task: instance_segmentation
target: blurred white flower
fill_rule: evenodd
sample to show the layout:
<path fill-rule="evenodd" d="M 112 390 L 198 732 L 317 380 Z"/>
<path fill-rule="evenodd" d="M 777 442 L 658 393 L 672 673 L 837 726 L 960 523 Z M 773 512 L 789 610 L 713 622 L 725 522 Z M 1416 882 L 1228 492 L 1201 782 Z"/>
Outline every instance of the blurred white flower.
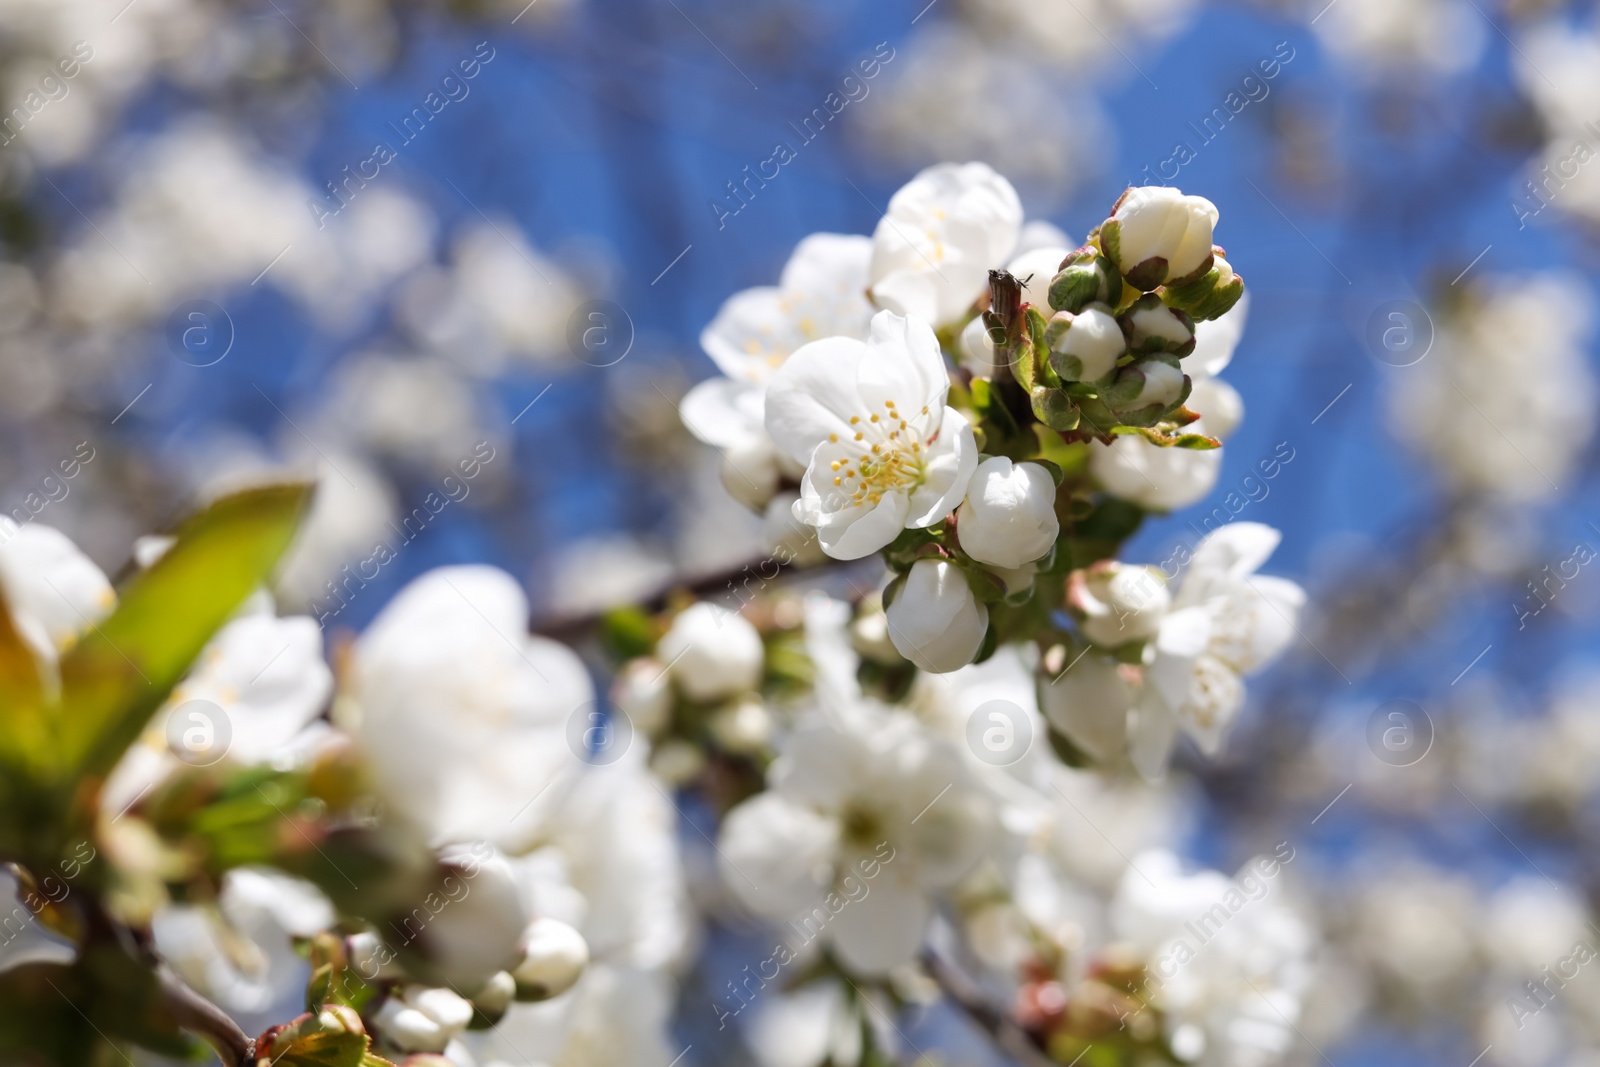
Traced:
<path fill-rule="evenodd" d="M 988 271 L 999 267 L 1015 250 L 1022 222 L 1022 206 L 1011 184 L 984 163 L 951 164 L 947 163 L 928 167 L 895 193 L 875 230 L 869 280 L 873 301 L 882 308 L 941 327 L 959 322 L 986 292 Z"/>
<path fill-rule="evenodd" d="M 1393 431 L 1430 462 L 1456 491 L 1529 501 L 1552 497 L 1569 482 L 1595 430 L 1597 384 L 1585 350 L 1593 331 L 1592 295 L 1584 283 L 1568 275 L 1551 273 L 1489 280 L 1456 317 L 1439 322 L 1433 352 L 1396 379 L 1388 403 Z"/>
<path fill-rule="evenodd" d="M 921 733 L 912 719 L 900 715 L 872 729 L 815 725 L 796 732 L 771 770 L 769 790 L 733 808 L 724 821 L 719 844 L 724 882 L 747 907 L 766 918 L 790 921 L 808 943 L 821 936 L 845 966 L 862 975 L 881 975 L 915 957 L 933 913 L 932 892 L 948 888 L 971 869 L 982 854 L 992 818 L 990 802 L 954 749 Z"/>
<path fill-rule="evenodd" d="M 569 717 L 595 699 L 592 684 L 580 660 L 562 644 L 527 634 L 528 603 L 512 577 L 486 565 L 434 569 L 408 584 L 382 611 L 356 644 L 351 667 L 351 699 L 340 713 L 372 759 L 376 786 L 393 811 L 409 818 L 440 842 L 481 839 L 513 846 L 538 827 L 553 780 L 580 768 L 563 735 Z"/>
<path fill-rule="evenodd" d="M 1132 861 L 1112 906 L 1116 933 L 1152 961 L 1146 966 L 1174 1053 L 1182 1059 L 1207 1067 L 1266 1067 L 1279 1062 L 1297 1039 L 1296 1025 L 1312 975 L 1312 957 L 1319 940 L 1271 883 L 1294 852 L 1250 860 L 1233 880 L 1214 870 L 1185 875 L 1177 858 L 1167 851 L 1146 851 Z"/>
<path fill-rule="evenodd" d="M 158 911 L 150 924 L 157 952 L 191 985 L 227 1010 L 260 1018 L 273 1011 L 297 1010 L 310 969 L 291 944 L 291 938 L 308 937 L 331 927 L 336 917 L 324 895 L 311 884 L 270 869 L 240 868 L 226 873 L 216 905 L 171 905 Z"/>
<path fill-rule="evenodd" d="M 1150 779 L 1162 776 L 1180 726 L 1207 754 L 1214 755 L 1242 705 L 1245 693 L 1241 676 L 1262 669 L 1288 646 L 1296 634 L 1296 619 L 1305 599 L 1302 589 L 1292 581 L 1255 574 L 1282 538 L 1278 531 L 1258 523 L 1241 522 L 1224 527 L 1199 542 L 1169 610 L 1161 620 L 1146 670 L 1146 683 L 1130 723 L 1130 751 L 1137 768 Z"/>
<path fill-rule="evenodd" d="M 35 522 L 20 526 L 11 518 L 0 518 L 0 585 L 18 633 L 45 663 L 54 664 L 59 654 L 72 646 L 81 634 L 110 613 L 116 604 L 116 596 L 106 576 L 66 535 L 52 527 Z"/>
<path fill-rule="evenodd" d="M 705 703 L 754 689 L 760 680 L 765 656 L 760 635 L 748 621 L 738 614 L 705 602 L 698 602 L 677 615 L 668 631 L 658 643 L 657 655 L 668 663 L 672 678 L 690 699 Z"/>
<path fill-rule="evenodd" d="M 394 991 L 379 1006 L 372 1020 L 378 1036 L 402 1052 L 443 1052 L 454 1038 L 465 1031 L 473 1016 L 472 1004 L 449 989 L 410 985 Z"/>
<path fill-rule="evenodd" d="M 950 383 L 938 342 L 926 324 L 887 311 L 873 317 L 869 342 L 837 337 L 804 346 L 785 363 L 769 385 L 765 419 L 770 436 L 796 463 L 808 463 L 796 516 L 817 527 L 820 545 L 834 559 L 859 559 L 887 545 L 904 529 L 930 526 L 944 518 L 962 497 L 978 459 L 971 426 L 960 412 L 945 403 Z"/>
<path fill-rule="evenodd" d="M 517 946 L 522 957 L 510 971 L 518 988 L 542 1000 L 562 994 L 576 983 L 590 960 L 589 948 L 582 935 L 568 924 L 546 916 L 533 920 L 522 934 Z"/>

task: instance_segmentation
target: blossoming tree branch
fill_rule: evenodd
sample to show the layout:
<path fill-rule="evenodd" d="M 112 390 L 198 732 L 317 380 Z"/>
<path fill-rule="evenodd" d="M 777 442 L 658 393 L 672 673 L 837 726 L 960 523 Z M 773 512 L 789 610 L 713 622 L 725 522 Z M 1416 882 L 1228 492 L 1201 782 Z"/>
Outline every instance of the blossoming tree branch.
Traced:
<path fill-rule="evenodd" d="M 443 567 L 415 579 L 359 634 L 326 649 L 313 619 L 277 614 L 271 579 L 310 495 L 304 484 L 262 484 L 215 499 L 172 534 L 141 539 L 117 588 L 61 533 L 37 522 L 0 539 L 0 848 L 22 903 L 0 946 L 0 1060 L 30 1064 L 110 1062 L 120 1050 L 301 1067 L 670 1065 L 686 1054 L 671 1025 L 676 977 L 695 966 L 714 999 L 675 1011 L 727 1060 L 839 1067 L 899 1062 L 908 1055 L 900 1014 L 942 1003 L 1018 1062 L 1270 1064 L 1291 1044 L 1316 938 L 1276 881 L 1295 853 L 1287 841 L 1230 877 L 1177 860 L 1169 763 L 1180 733 L 1214 756 L 1244 703 L 1243 681 L 1289 645 L 1304 596 L 1294 583 L 1258 574 L 1279 536 L 1259 523 L 1228 523 L 1159 567 L 1119 558 L 1140 524 L 1208 493 L 1243 405 L 1219 378 L 1244 327 L 1244 286 L 1214 242 L 1215 207 L 1171 188 L 1130 188 L 1081 244 L 1023 216 L 1015 191 L 983 163 L 931 167 L 897 193 L 872 237 L 818 234 L 801 241 L 778 283 L 732 296 L 701 337 L 720 370 L 681 405 L 690 432 L 721 450 L 724 484 L 766 520 L 775 560 L 804 566 L 731 606 L 675 593 L 661 610 L 619 605 L 584 653 L 528 631 L 528 601 L 512 576 L 486 566 Z M 727 932 L 769 931 L 772 947 L 726 967 Z M 680 833 L 686 804 L 716 820 Z M 1128 852 L 1097 830 L 1114 818 Z"/>

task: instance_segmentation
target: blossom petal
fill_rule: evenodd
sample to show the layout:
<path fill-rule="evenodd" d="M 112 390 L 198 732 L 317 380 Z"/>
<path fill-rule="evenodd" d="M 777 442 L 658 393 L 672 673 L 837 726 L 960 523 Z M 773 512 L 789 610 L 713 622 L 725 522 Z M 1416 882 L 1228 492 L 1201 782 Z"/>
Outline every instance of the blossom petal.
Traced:
<path fill-rule="evenodd" d="M 959 504 L 965 494 L 978 463 L 978 452 L 972 427 L 964 415 L 954 408 L 945 407 L 937 440 L 927 453 L 925 481 L 910 496 L 907 525 L 914 528 L 931 526 L 942 519 Z"/>
<path fill-rule="evenodd" d="M 720 833 L 719 855 L 725 885 L 751 910 L 766 917 L 784 919 L 805 912 L 820 901 L 833 878 L 833 858 L 839 830 L 835 821 L 775 793 L 762 793 L 730 810 Z"/>
<path fill-rule="evenodd" d="M 848 508 L 827 514 L 816 524 L 819 542 L 825 553 L 836 559 L 846 560 L 859 559 L 887 546 L 905 529 L 910 506 L 909 499 L 904 492 L 889 492 L 876 504 Z"/>
<path fill-rule="evenodd" d="M 798 463 L 809 463 L 814 449 L 832 434 L 846 436 L 854 434 L 847 421 L 864 407 L 857 388 L 860 364 L 872 354 L 866 343 L 851 338 L 835 337 L 810 343 L 797 350 L 769 381 L 765 409 L 765 425 L 775 444 Z"/>
<path fill-rule="evenodd" d="M 1157 782 L 1163 779 L 1176 737 L 1178 722 L 1175 713 L 1162 697 L 1152 689 L 1147 689 L 1143 697 L 1131 711 L 1128 718 L 1128 744 L 1130 757 L 1135 767 L 1147 781 Z"/>
<path fill-rule="evenodd" d="M 690 389 L 679 404 L 680 417 L 691 434 L 704 443 L 720 448 L 729 448 L 765 434 L 763 392 L 761 388 L 723 377 L 714 377 L 699 383 Z"/>
<path fill-rule="evenodd" d="M 848 969 L 860 975 L 879 976 L 915 958 L 932 917 L 933 910 L 930 898 L 916 887 L 895 881 L 892 861 L 875 882 L 867 883 L 868 893 L 859 899 L 833 898 L 844 902 L 828 928 L 835 953 Z"/>

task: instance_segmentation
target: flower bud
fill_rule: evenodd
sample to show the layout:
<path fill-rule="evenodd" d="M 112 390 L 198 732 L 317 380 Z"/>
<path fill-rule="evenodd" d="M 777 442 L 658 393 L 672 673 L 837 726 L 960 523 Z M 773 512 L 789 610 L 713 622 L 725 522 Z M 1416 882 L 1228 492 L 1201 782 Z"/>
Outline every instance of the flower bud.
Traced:
<path fill-rule="evenodd" d="M 764 662 L 764 650 L 759 633 L 749 622 L 735 612 L 720 609 L 701 601 L 681 612 L 658 644 L 657 656 L 671 664 L 670 675 L 689 699 L 701 702 L 717 701 L 755 688 L 759 682 Z"/>
<path fill-rule="evenodd" d="M 1049 363 L 1063 381 L 1096 381 L 1112 371 L 1126 349 L 1126 342 L 1121 327 L 1106 304 L 1089 304 L 1081 312 L 1059 311 L 1050 319 L 1045 332 L 1045 339 L 1050 351 Z"/>
<path fill-rule="evenodd" d="M 709 730 L 717 745 L 725 751 L 736 754 L 755 754 L 765 749 L 772 739 L 773 729 L 772 718 L 761 699 L 753 694 L 749 694 L 717 710 L 710 719 Z"/>
<path fill-rule="evenodd" d="M 1192 352 L 1196 344 L 1194 323 L 1186 313 L 1163 303 L 1156 294 L 1148 294 L 1138 300 L 1121 316 L 1122 330 L 1130 350 L 1136 354 L 1163 352 L 1182 357 Z"/>
<path fill-rule="evenodd" d="M 613 681 L 610 693 L 612 703 L 626 715 L 634 729 L 648 736 L 658 735 L 669 724 L 673 703 L 673 696 L 665 665 L 652 657 L 638 657 L 624 664 Z"/>
<path fill-rule="evenodd" d="M 1038 562 L 1034 561 L 1015 568 L 990 567 L 990 569 L 1004 584 L 1007 597 L 1024 592 L 1032 587 L 1038 572 Z"/>
<path fill-rule="evenodd" d="M 891 641 L 904 657 L 923 670 L 938 673 L 953 671 L 972 662 L 981 649 L 988 627 L 988 608 L 977 601 L 962 571 L 948 560 L 927 558 L 916 561 L 904 577 L 904 582 L 886 612 Z"/>
<path fill-rule="evenodd" d="M 457 988 L 473 989 L 515 961 L 515 939 L 528 920 L 512 870 L 506 860 L 482 843 L 448 845 L 438 853 L 443 876 L 435 890 L 403 919 L 404 928 L 419 927 L 415 943 L 421 958 L 407 958 L 408 970 L 426 980 Z"/>
<path fill-rule="evenodd" d="M 1104 561 L 1074 572 L 1068 578 L 1067 601 L 1079 617 L 1079 629 L 1088 640 L 1104 648 L 1113 648 L 1154 636 L 1172 601 L 1160 568 Z"/>
<path fill-rule="evenodd" d="M 466 1029 L 473 1016 L 473 1005 L 449 989 L 411 985 L 390 995 L 379 1008 L 373 1020 L 375 1029 L 386 1042 L 404 1052 L 438 1053 L 443 1051 L 453 1038 Z"/>
<path fill-rule="evenodd" d="M 583 936 L 572 926 L 549 917 L 540 917 L 527 927 L 520 942 L 523 958 L 511 972 L 517 986 L 517 999 L 521 1001 L 545 1000 L 559 995 L 569 989 L 578 980 L 589 961 L 589 948 Z"/>
<path fill-rule="evenodd" d="M 1244 294 L 1244 283 L 1223 257 L 1222 248 L 1213 248 L 1213 266 L 1197 280 L 1181 285 L 1168 286 L 1163 292 L 1164 302 L 1182 309 L 1196 322 L 1219 318 L 1237 304 Z"/>
<path fill-rule="evenodd" d="M 1092 302 L 1114 306 L 1120 301 L 1123 284 L 1122 278 L 1109 259 L 1099 254 L 1093 246 L 1085 246 L 1069 254 L 1050 283 L 1048 300 L 1051 309 L 1076 313 Z"/>
<path fill-rule="evenodd" d="M 1007 457 L 989 457 L 979 462 L 968 485 L 967 495 L 957 511 L 957 535 L 962 549 L 976 561 L 1002 568 L 1016 568 L 1047 555 L 1060 531 L 1055 511 L 1056 485 L 1048 470 L 1036 463 L 1015 463 Z"/>
<path fill-rule="evenodd" d="M 1127 189 L 1115 206 L 1112 217 L 1101 225 L 1099 246 L 1130 284 L 1147 293 L 1166 283 L 1181 285 L 1198 278 L 1211 267 L 1213 229 L 1220 213 L 1206 198 L 1185 195 L 1172 187 L 1150 186 Z"/>
<path fill-rule="evenodd" d="M 477 1012 L 492 1022 L 497 1021 L 507 1010 L 514 999 L 516 991 L 516 981 L 509 972 L 501 971 L 495 974 L 472 996 L 471 1001 Z"/>
<path fill-rule="evenodd" d="M 1135 699 L 1135 687 L 1128 677 L 1138 669 L 1117 663 L 1112 657 L 1093 650 L 1087 650 L 1077 656 L 1051 679 L 1041 681 L 1039 687 L 1040 707 L 1050 724 L 1079 749 L 1100 763 L 1112 762 L 1126 746 L 1127 714 Z"/>
<path fill-rule="evenodd" d="M 771 442 L 762 435 L 754 434 L 723 449 L 720 471 L 722 483 L 732 497 L 755 512 L 763 510 L 776 491 L 780 483 L 779 455 Z"/>
<path fill-rule="evenodd" d="M 1151 425 L 1185 399 L 1189 390 L 1189 380 L 1171 355 L 1154 355 L 1145 357 L 1119 370 L 1115 382 L 1104 398 L 1109 406 L 1127 425 Z"/>
<path fill-rule="evenodd" d="M 891 667 L 903 665 L 905 661 L 891 639 L 887 619 L 879 598 L 875 595 L 863 599 L 850 626 L 849 633 L 852 648 L 862 658 L 877 664 Z"/>
<path fill-rule="evenodd" d="M 697 745 L 678 738 L 669 738 L 653 748 L 649 762 L 650 769 L 668 788 L 674 789 L 687 784 L 699 776 L 707 764 L 705 756 Z"/>

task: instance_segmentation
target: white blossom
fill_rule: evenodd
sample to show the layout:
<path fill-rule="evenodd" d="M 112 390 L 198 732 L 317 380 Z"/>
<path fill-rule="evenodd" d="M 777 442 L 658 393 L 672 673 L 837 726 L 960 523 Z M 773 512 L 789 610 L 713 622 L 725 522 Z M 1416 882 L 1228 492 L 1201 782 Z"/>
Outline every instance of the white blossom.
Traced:
<path fill-rule="evenodd" d="M 589 961 L 589 948 L 582 935 L 570 925 L 550 917 L 541 917 L 529 925 L 521 936 L 518 946 L 521 957 L 511 972 L 518 987 L 542 999 L 558 996 L 576 983 Z"/>
<path fill-rule="evenodd" d="M 1177 858 L 1166 850 L 1151 850 L 1133 858 L 1112 907 L 1116 933 L 1149 959 L 1153 1001 L 1162 1011 L 1169 1042 L 1180 1059 L 1206 1067 L 1266 1067 L 1279 1061 L 1298 1038 L 1296 1027 L 1312 977 L 1312 956 L 1318 940 L 1273 883 L 1294 852 L 1250 860 L 1232 880 L 1215 870 L 1184 874 Z"/>
<path fill-rule="evenodd" d="M 657 656 L 668 663 L 672 678 L 689 699 L 703 702 L 716 700 L 753 689 L 760 680 L 764 657 L 764 651 L 759 632 L 738 613 L 700 601 L 679 613 L 657 646 Z"/>
<path fill-rule="evenodd" d="M 562 733 L 570 716 L 594 700 L 593 686 L 579 659 L 563 645 L 526 633 L 529 611 L 525 595 L 509 575 L 485 565 L 434 569 L 410 583 L 388 604 L 358 641 L 352 658 L 350 700 L 340 713 L 371 758 L 376 787 L 393 811 L 411 819 L 441 842 L 484 839 L 512 844 L 538 824 L 551 780 L 579 767 Z"/>
<path fill-rule="evenodd" d="M 927 324 L 884 311 L 873 318 L 868 342 L 841 337 L 810 343 L 792 356 L 772 379 L 767 395 L 766 426 L 774 441 L 796 462 L 808 464 L 795 516 L 816 527 L 823 550 L 839 560 L 861 558 L 889 544 L 904 529 L 930 526 L 945 518 L 964 494 L 978 457 L 971 426 L 960 412 L 946 405 L 949 381 L 938 343 Z"/>
<path fill-rule="evenodd" d="M 874 728 L 814 725 L 796 732 L 771 770 L 768 790 L 734 808 L 724 821 L 719 844 L 724 884 L 751 910 L 770 919 L 795 923 L 807 942 L 821 936 L 845 966 L 861 975 L 881 975 L 915 957 L 933 913 L 932 892 L 951 887 L 981 856 L 992 816 L 989 802 L 954 749 L 923 734 L 913 720 L 901 715 Z"/>
<path fill-rule="evenodd" d="M 928 167 L 895 193 L 874 232 L 869 281 L 873 300 L 880 307 L 939 326 L 957 323 L 985 293 L 988 270 L 998 268 L 1015 249 L 1022 223 L 1021 203 L 1009 182 L 983 163 L 944 164 Z"/>
<path fill-rule="evenodd" d="M 80 635 L 111 612 L 117 602 L 115 594 L 104 573 L 68 537 L 55 528 L 35 522 L 20 526 L 10 518 L 0 518 L 0 584 L 13 621 L 20 635 L 43 661 L 53 664 L 59 654 L 72 646 Z"/>
<path fill-rule="evenodd" d="M 378 1008 L 373 1018 L 373 1024 L 382 1038 L 403 1052 L 442 1052 L 456 1036 L 465 1031 L 473 1016 L 473 1005 L 450 989 L 411 985 L 393 992 Z"/>
<path fill-rule="evenodd" d="M 981 647 L 989 623 L 988 607 L 976 600 L 967 579 L 958 566 L 945 560 L 921 559 L 906 572 L 905 582 L 885 611 L 889 637 L 900 654 L 924 670 L 939 673 L 955 670 L 972 662 Z"/>
<path fill-rule="evenodd" d="M 1259 523 L 1237 522 L 1217 530 L 1197 545 L 1169 610 L 1161 620 L 1146 670 L 1146 684 L 1130 723 L 1130 752 L 1137 767 L 1149 778 L 1161 777 L 1180 726 L 1208 755 L 1215 755 L 1245 699 L 1242 676 L 1262 669 L 1288 646 L 1296 634 L 1296 619 L 1305 599 L 1302 589 L 1291 581 L 1254 574 L 1276 547 L 1282 535 Z"/>
<path fill-rule="evenodd" d="M 1219 212 L 1210 201 L 1167 186 L 1132 187 L 1125 192 L 1101 232 L 1101 246 L 1131 284 L 1148 291 L 1162 284 L 1188 278 L 1208 263 L 1212 256 L 1212 236 Z"/>
<path fill-rule="evenodd" d="M 1104 648 L 1112 648 L 1151 637 L 1157 632 L 1171 604 L 1171 598 L 1164 575 L 1158 567 L 1130 565 L 1108 560 L 1073 573 L 1068 583 L 1068 602 L 1080 616 L 1079 629 L 1090 641 Z"/>
<path fill-rule="evenodd" d="M 968 486 L 965 499 L 957 511 L 957 530 L 962 550 L 980 562 L 1003 568 L 1015 569 L 1047 555 L 1060 531 L 1055 511 L 1056 483 L 1048 471 L 1037 463 L 1014 463 L 1007 457 L 985 457 L 976 467 Z"/>

